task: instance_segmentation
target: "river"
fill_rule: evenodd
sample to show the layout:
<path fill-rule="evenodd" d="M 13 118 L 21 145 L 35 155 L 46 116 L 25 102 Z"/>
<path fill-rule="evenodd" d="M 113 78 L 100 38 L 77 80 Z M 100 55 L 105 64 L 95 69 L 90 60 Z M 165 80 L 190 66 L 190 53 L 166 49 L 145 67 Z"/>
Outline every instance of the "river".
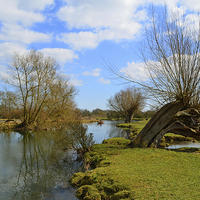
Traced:
<path fill-rule="evenodd" d="M 16 200 L 21 200 L 25 199 L 32 200 L 38 199 L 47 200 L 65 200 L 78 200 L 75 196 L 76 189 L 71 187 L 68 181 L 74 172 L 83 171 L 82 161 L 76 161 L 77 155 L 75 151 L 65 152 L 55 149 L 55 142 L 52 138 L 52 133 L 43 131 L 33 132 L 15 132 L 17 131 L 5 132 L 1 131 L 0 134 L 0 199 L 5 200 L 11 199 Z M 116 127 L 117 121 L 107 121 L 101 127 L 95 123 L 88 124 L 88 133 L 94 133 L 94 139 L 96 143 L 101 143 L 103 139 L 119 136 L 125 136 L 124 131 Z"/>
<path fill-rule="evenodd" d="M 73 151 L 65 152 L 57 150 L 53 137 L 51 132 L 19 132 L 14 131 L 10 132 L 0 132 L 0 199 L 5 200 L 33 200 L 37 199 L 46 200 L 78 200 L 75 196 L 76 189 L 71 187 L 68 181 L 72 174 L 79 171 L 83 171 L 82 162 L 77 160 L 77 154 Z M 127 137 L 127 133 L 125 130 L 117 128 L 116 125 L 120 121 L 105 121 L 103 125 L 97 125 L 97 122 L 88 124 L 88 133 L 93 133 L 95 142 L 100 144 L 105 139 L 116 137 Z"/>
<path fill-rule="evenodd" d="M 4 200 L 11 199 L 21 200 L 26 199 L 30 200 L 41 199 L 56 199 L 63 200 L 65 199 L 70 200 L 77 199 L 75 196 L 75 189 L 69 186 L 67 181 L 74 172 L 83 170 L 80 162 L 76 161 L 76 156 L 75 152 L 64 153 L 61 151 L 55 151 L 52 140 L 49 133 L 41 132 L 36 134 L 30 133 L 23 133 L 13 132 L 7 133 L 1 132 L 0 135 L 0 199 Z"/>

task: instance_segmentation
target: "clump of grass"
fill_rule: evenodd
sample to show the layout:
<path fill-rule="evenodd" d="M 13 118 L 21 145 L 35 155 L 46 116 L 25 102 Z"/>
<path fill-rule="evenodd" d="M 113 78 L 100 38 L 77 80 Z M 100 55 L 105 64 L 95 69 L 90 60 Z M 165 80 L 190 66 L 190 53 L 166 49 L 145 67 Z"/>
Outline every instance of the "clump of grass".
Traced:
<path fill-rule="evenodd" d="M 94 145 L 92 151 L 85 154 L 87 159 L 96 159 L 95 169 L 87 172 L 72 176 L 71 183 L 77 187 L 85 187 L 81 189 L 88 192 L 80 192 L 81 196 L 77 196 L 81 199 L 99 199 L 99 194 L 102 199 L 157 199 L 199 199 L 199 189 L 200 185 L 199 181 L 200 173 L 199 169 L 200 165 L 200 158 L 199 149 L 189 149 L 185 148 L 183 149 L 170 151 L 165 149 L 135 148 L 127 148 L 126 145 L 120 142 L 113 142 L 109 141 L 106 143 Z M 90 194 L 92 198 L 85 198 L 83 194 Z M 106 165 L 102 164 L 105 162 L 110 163 Z"/>
<path fill-rule="evenodd" d="M 149 119 L 145 119 L 137 121 L 136 121 L 132 123 L 121 123 L 116 125 L 117 127 L 122 128 L 136 128 L 138 132 L 139 133 L 144 127 L 147 123 L 148 123 Z"/>
<path fill-rule="evenodd" d="M 101 200 L 101 197 L 98 191 L 98 189 L 90 185 L 86 185 L 81 187 L 77 190 L 77 197 L 81 198 L 79 199 L 90 200 Z"/>
<path fill-rule="evenodd" d="M 132 128 L 134 125 L 134 123 L 122 123 L 115 125 L 120 128 Z"/>
<path fill-rule="evenodd" d="M 114 137 L 115 138 L 112 138 L 105 140 L 105 138 L 102 142 L 102 144 L 108 144 L 119 145 L 123 145 L 127 146 L 130 142 L 131 141 L 124 138 L 120 138 Z"/>
<path fill-rule="evenodd" d="M 176 135 L 172 133 L 168 133 L 164 136 L 166 141 L 173 143 L 175 141 L 192 141 L 196 142 L 196 140 L 190 137 L 180 136 L 182 135 Z"/>

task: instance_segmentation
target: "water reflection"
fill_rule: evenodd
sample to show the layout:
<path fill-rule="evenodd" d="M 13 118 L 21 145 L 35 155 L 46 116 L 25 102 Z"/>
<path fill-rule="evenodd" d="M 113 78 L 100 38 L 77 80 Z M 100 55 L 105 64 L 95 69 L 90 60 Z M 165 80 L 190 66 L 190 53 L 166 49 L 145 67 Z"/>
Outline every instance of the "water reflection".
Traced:
<path fill-rule="evenodd" d="M 177 141 L 179 142 L 174 142 L 171 144 L 169 144 L 171 145 L 165 148 L 169 149 L 175 149 L 185 147 L 189 147 L 200 148 L 200 143 L 196 143 L 189 141 Z"/>
<path fill-rule="evenodd" d="M 37 133 L 37 134 L 29 132 L 13 132 L 7 133 L 1 132 L 0 135 L 0 199 L 49 199 L 77 199 L 75 196 L 75 189 L 71 188 L 67 182 L 74 172 L 82 170 L 82 166 L 80 162 L 76 161 L 76 153 L 72 151 L 67 153 L 56 150 L 52 138 L 52 134 L 44 132 Z"/>
<path fill-rule="evenodd" d="M 54 199 L 77 200 L 75 193 L 76 190 L 69 185 L 68 181 L 72 174 L 78 171 L 83 171 L 82 163 L 76 159 L 77 155 L 75 151 L 71 150 L 66 152 L 58 149 L 57 141 L 63 140 L 62 145 L 66 146 L 70 140 L 67 134 L 51 132 L 31 132 L 29 131 L 25 132 L 21 131 L 17 132 L 0 132 L 0 199 L 12 199 L 16 200 L 29 199 L 29 200 L 42 199 L 49 200 Z M 105 139 L 113 137 L 127 137 L 127 132 L 116 127 L 116 121 L 105 121 L 103 125 L 98 127 L 96 123 L 88 124 L 88 132 L 93 133 L 96 143 L 100 143 Z M 67 137 L 64 141 L 62 137 Z"/>
<path fill-rule="evenodd" d="M 121 137 L 128 138 L 130 131 L 128 130 L 121 129 L 116 127 L 117 122 L 118 123 L 122 123 L 124 121 L 109 121 L 105 120 L 103 125 L 102 126 L 98 125 L 97 124 L 96 122 L 88 124 L 88 133 L 93 133 L 94 137 L 96 143 L 103 143 L 101 142 L 105 139 L 116 137 Z"/>

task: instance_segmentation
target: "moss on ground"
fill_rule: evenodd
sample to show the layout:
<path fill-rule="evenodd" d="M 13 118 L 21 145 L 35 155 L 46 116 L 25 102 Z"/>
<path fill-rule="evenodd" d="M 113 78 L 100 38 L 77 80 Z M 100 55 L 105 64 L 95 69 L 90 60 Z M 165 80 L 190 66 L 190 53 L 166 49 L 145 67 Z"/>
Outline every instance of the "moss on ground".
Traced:
<path fill-rule="evenodd" d="M 85 185 L 81 187 L 77 190 L 77 196 L 82 199 L 85 200 L 101 200 L 101 197 L 98 191 L 98 189 L 90 185 Z"/>
<path fill-rule="evenodd" d="M 77 198 L 86 200 L 88 199 L 93 200 L 104 199 L 108 200 L 127 199 L 173 199 L 200 199 L 200 191 L 199 193 L 200 184 L 199 180 L 200 176 L 200 149 L 196 148 L 183 148 L 176 150 L 156 149 L 144 148 L 146 149 L 138 148 L 127 148 L 126 145 L 129 141 L 123 142 L 120 137 L 118 142 L 116 142 L 117 138 L 113 139 L 109 139 L 102 144 L 94 145 L 92 151 L 86 154 L 85 153 L 85 158 L 88 162 L 92 160 L 95 167 L 95 169 L 84 173 L 77 173 L 73 175 L 70 181 L 73 186 L 78 187 Z"/>

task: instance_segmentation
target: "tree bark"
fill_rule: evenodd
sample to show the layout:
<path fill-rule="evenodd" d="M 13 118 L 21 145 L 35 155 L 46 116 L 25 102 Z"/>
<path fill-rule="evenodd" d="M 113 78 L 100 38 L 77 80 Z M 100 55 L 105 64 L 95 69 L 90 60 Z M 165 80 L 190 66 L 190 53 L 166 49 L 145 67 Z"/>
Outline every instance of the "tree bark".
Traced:
<path fill-rule="evenodd" d="M 184 103 L 181 101 L 175 101 L 177 102 L 172 102 L 165 105 L 155 114 L 147 124 L 141 131 L 131 142 L 129 145 L 131 147 L 150 147 L 156 138 L 156 136 L 159 144 L 160 138 L 161 137 L 162 139 L 162 134 L 164 134 L 164 131 L 161 135 L 161 131 L 163 131 L 167 128 L 168 124 L 172 121 L 174 117 L 180 110 L 184 108 Z"/>
<path fill-rule="evenodd" d="M 193 108 L 189 108 L 189 109 L 178 112 L 175 116 L 171 123 L 156 136 L 152 144 L 151 143 L 151 147 L 159 147 L 159 144 L 163 136 L 167 133 L 172 133 L 180 135 L 187 137 L 191 137 L 195 139 L 200 139 L 200 135 L 199 124 L 200 115 L 199 111 Z"/>
<path fill-rule="evenodd" d="M 126 116 L 126 120 L 125 123 L 131 123 L 132 122 L 134 113 L 132 111 L 130 114 L 129 112 Z"/>

